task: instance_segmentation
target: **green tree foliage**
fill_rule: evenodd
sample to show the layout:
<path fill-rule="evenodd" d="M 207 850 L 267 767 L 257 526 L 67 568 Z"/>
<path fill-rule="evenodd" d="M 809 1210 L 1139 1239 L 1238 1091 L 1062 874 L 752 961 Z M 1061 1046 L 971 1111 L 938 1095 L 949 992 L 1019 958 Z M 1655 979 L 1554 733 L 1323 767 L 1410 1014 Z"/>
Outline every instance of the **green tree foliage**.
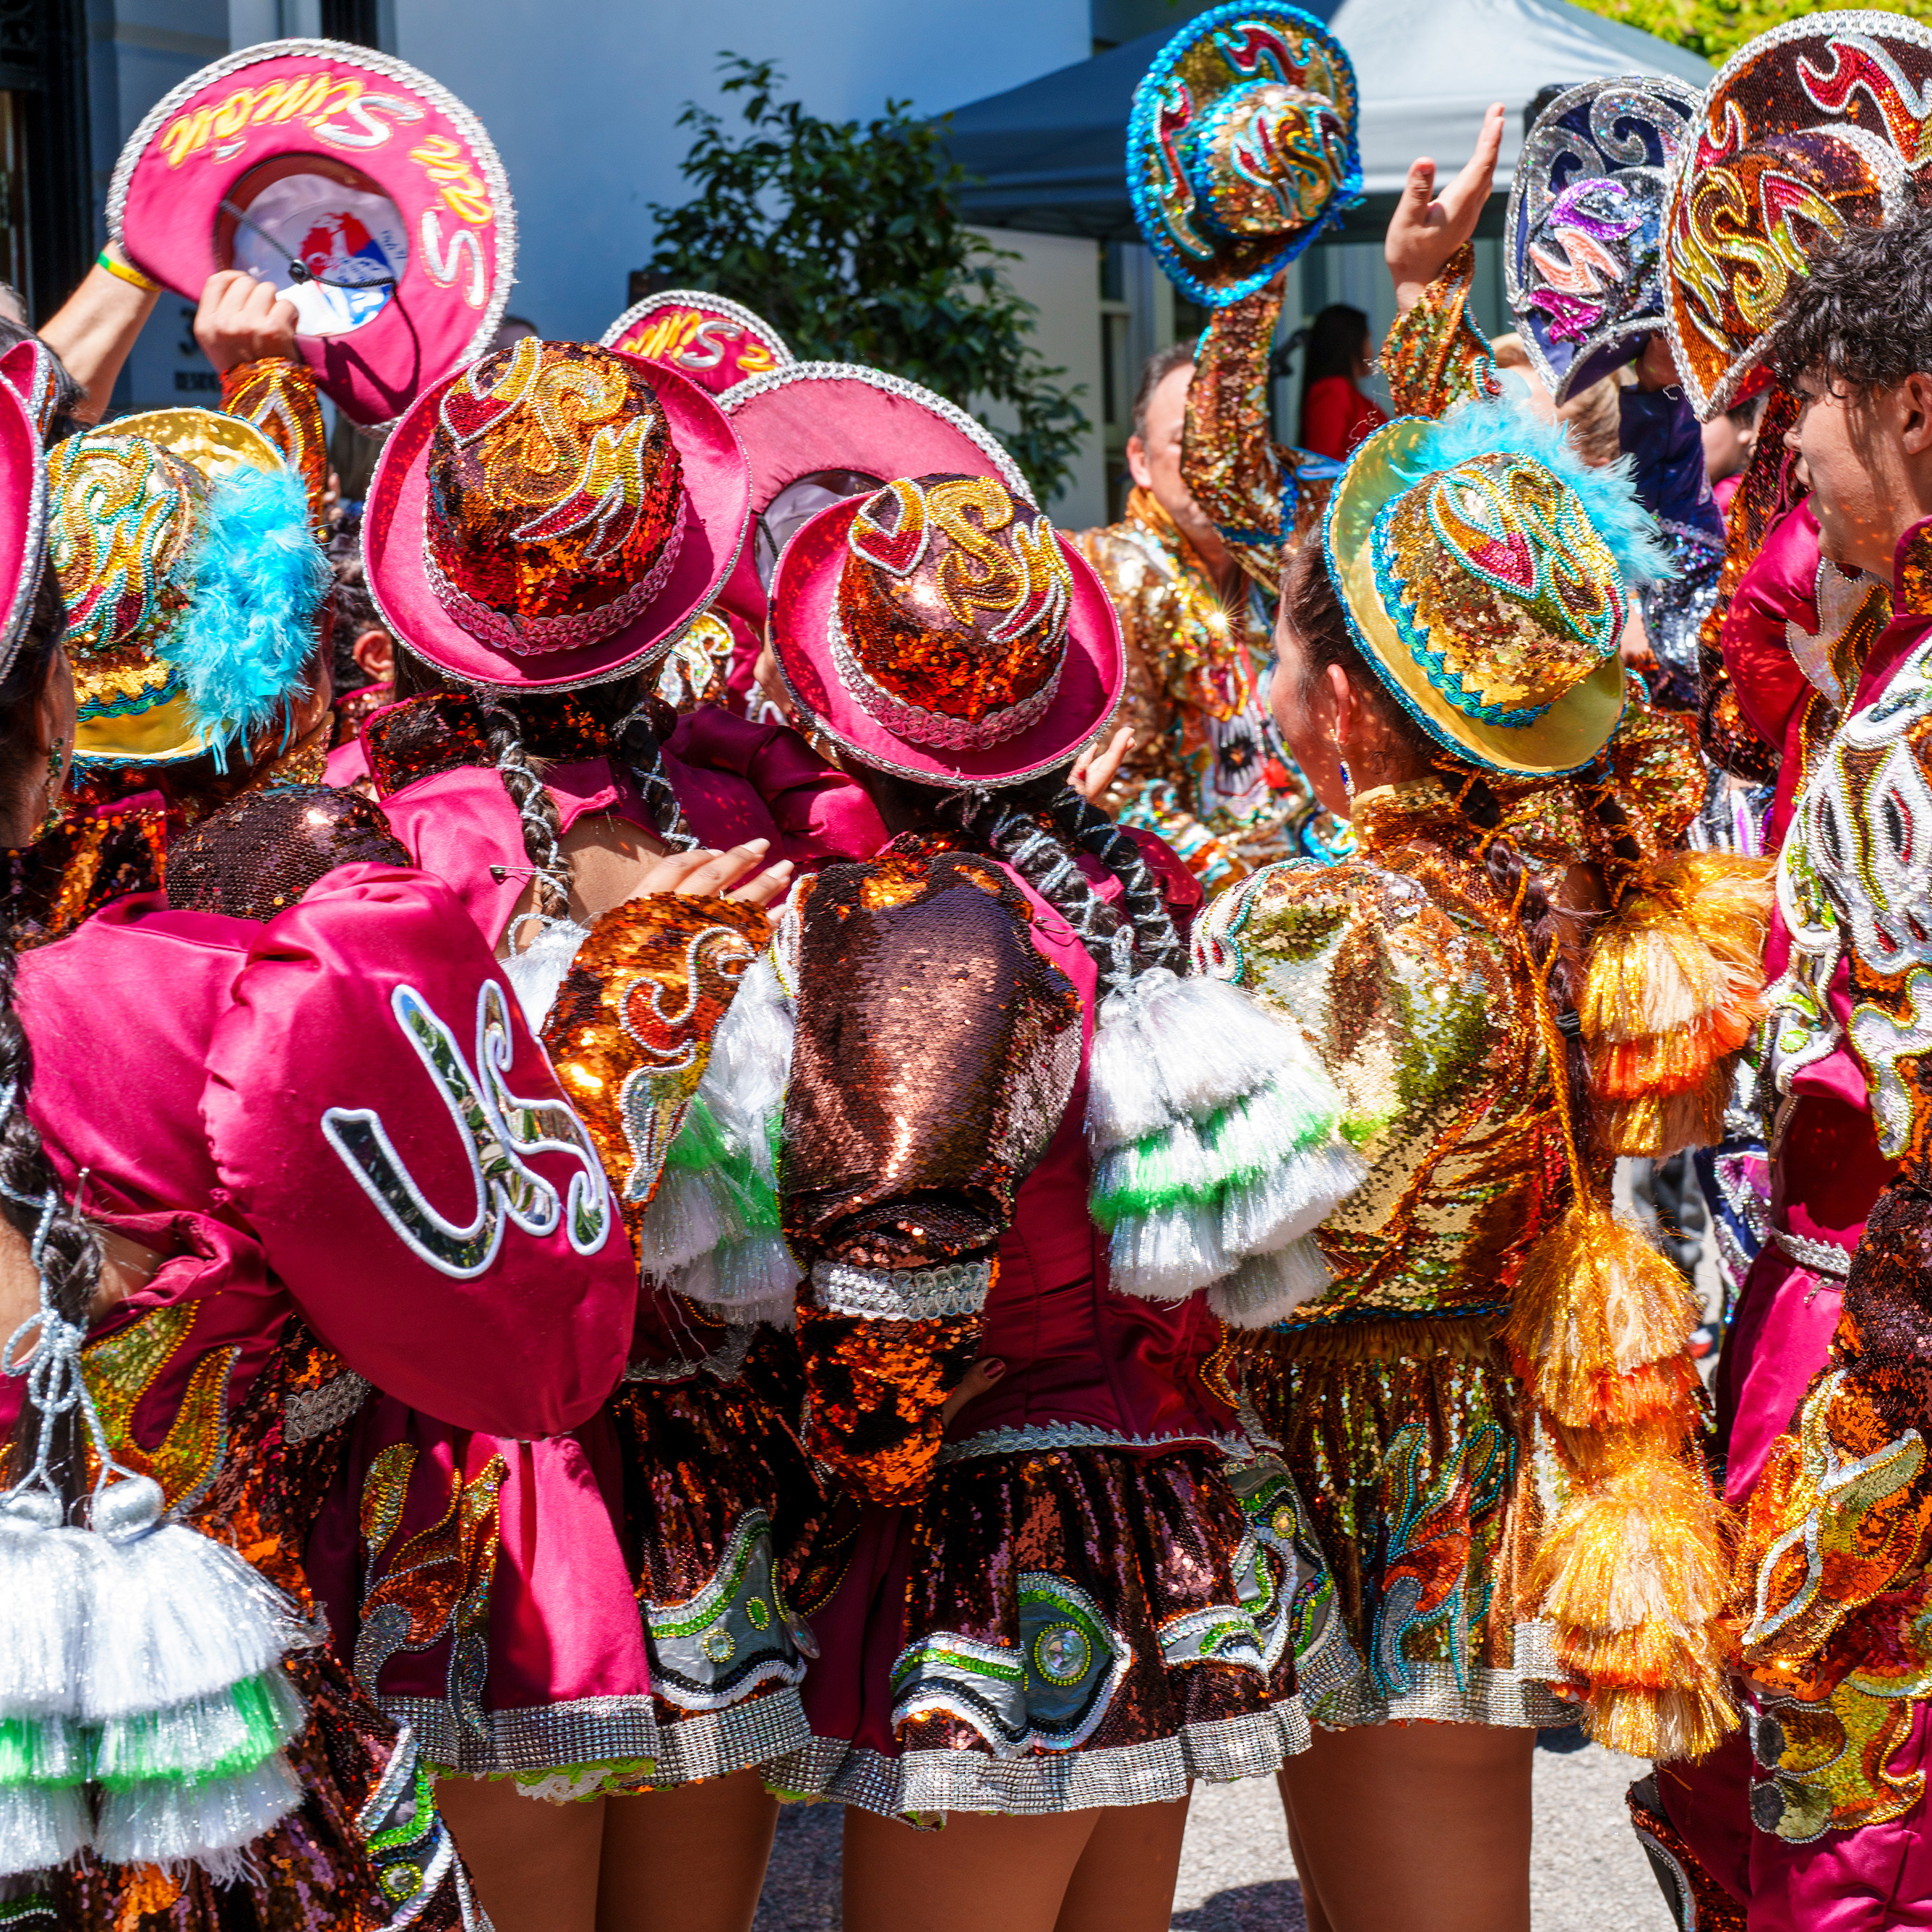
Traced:
<path fill-rule="evenodd" d="M 1740 0 L 1740 4 L 1722 4 L 1722 0 L 1578 0 L 1587 9 L 1688 48 L 1714 63 L 1720 63 L 1743 44 L 1771 28 L 1794 18 L 1836 10 L 1843 4 L 1864 4 L 1864 0 L 1827 0 L 1822 6 L 1808 0 Z M 1931 0 L 1873 0 L 1875 10 L 1900 13 L 1921 20 L 1932 20 Z"/>
<path fill-rule="evenodd" d="M 1018 258 L 968 229 L 958 200 L 965 174 L 945 154 L 938 128 L 896 100 L 868 124 L 822 121 L 777 95 L 784 79 L 775 63 L 724 54 L 722 92 L 738 97 L 746 131 L 730 132 L 716 114 L 688 102 L 678 123 L 694 130 L 682 172 L 698 191 L 681 207 L 652 204 L 658 236 L 650 268 L 674 285 L 707 289 L 742 302 L 772 322 L 802 358 L 856 362 L 908 377 L 978 412 L 999 404 L 1018 427 L 992 427 L 1046 502 L 1070 478 L 1072 454 L 1088 425 L 1070 392 L 1055 383 L 1066 370 L 1046 366 L 1030 340 L 1034 310 L 1007 284 L 999 264 Z"/>

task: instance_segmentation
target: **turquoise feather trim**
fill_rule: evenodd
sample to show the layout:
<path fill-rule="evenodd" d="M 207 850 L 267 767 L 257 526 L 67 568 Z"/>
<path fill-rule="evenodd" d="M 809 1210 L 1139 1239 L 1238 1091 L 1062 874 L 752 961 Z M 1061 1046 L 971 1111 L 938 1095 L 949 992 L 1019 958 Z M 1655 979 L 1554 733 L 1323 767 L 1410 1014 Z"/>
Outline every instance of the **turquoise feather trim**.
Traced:
<path fill-rule="evenodd" d="M 1474 458 L 1504 452 L 1519 454 L 1543 464 L 1576 494 L 1594 529 L 1610 549 L 1622 575 L 1630 582 L 1658 582 L 1677 575 L 1653 517 L 1636 496 L 1630 458 L 1600 467 L 1586 463 L 1570 445 L 1568 424 L 1546 421 L 1523 399 L 1468 400 L 1426 427 L 1411 450 L 1390 458 L 1391 467 L 1407 486 Z"/>
<path fill-rule="evenodd" d="M 193 602 L 166 650 L 188 691 L 191 718 L 200 735 L 218 748 L 249 738 L 274 722 L 286 699 L 308 692 L 302 674 L 320 643 L 316 620 L 330 581 L 328 566 L 310 531 L 307 496 L 301 480 L 286 467 L 268 472 L 245 466 L 215 481 L 211 488 L 208 523 L 195 554 Z"/>

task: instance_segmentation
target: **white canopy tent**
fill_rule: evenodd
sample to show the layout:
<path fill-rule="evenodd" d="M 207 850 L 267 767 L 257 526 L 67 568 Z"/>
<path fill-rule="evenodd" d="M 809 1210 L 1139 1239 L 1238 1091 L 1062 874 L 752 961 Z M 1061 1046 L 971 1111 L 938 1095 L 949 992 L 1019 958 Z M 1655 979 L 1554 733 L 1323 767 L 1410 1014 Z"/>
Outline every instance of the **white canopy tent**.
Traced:
<path fill-rule="evenodd" d="M 1522 140 L 1521 110 L 1544 86 L 1631 72 L 1676 75 L 1701 88 L 1713 71 L 1702 59 L 1669 43 L 1558 0 L 1304 0 L 1306 10 L 1325 18 L 1353 59 L 1362 98 L 1361 144 L 1368 202 L 1348 224 L 1351 237 L 1379 235 L 1412 158 L 1428 154 L 1444 166 L 1459 165 L 1469 150 L 1484 106 L 1500 98 L 1510 110 L 1498 184 L 1504 189 Z M 1138 238 L 1125 184 L 1125 129 L 1133 89 L 1174 29 L 1169 26 L 952 112 L 947 139 L 952 153 L 979 181 L 964 197 L 972 218 L 988 226 L 1127 242 Z M 1501 196 L 1491 216 L 1499 232 Z"/>
<path fill-rule="evenodd" d="M 1522 110 L 1544 86 L 1627 73 L 1673 76 L 1702 89 L 1714 72 L 1701 58 L 1663 40 L 1556 0 L 1343 0 L 1328 23 L 1354 62 L 1362 95 L 1361 146 L 1366 192 L 1372 196 L 1399 192 L 1412 160 L 1427 154 L 1446 169 L 1466 160 L 1484 108 L 1500 98 L 1509 110 L 1497 184 L 1505 190 L 1522 142 Z"/>

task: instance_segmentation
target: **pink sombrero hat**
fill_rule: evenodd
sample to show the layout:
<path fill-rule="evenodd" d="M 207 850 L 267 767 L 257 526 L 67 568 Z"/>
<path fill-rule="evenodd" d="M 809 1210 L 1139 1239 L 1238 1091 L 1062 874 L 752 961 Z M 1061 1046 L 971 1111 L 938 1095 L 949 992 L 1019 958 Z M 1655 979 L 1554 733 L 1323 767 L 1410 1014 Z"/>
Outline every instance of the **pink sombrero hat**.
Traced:
<path fill-rule="evenodd" d="M 40 436 L 27 406 L 10 383 L 0 383 L 0 679 L 10 670 L 29 620 L 46 557 L 48 515 L 48 490 Z"/>
<path fill-rule="evenodd" d="M 30 337 L 15 344 L 0 357 L 0 377 L 20 400 L 44 442 L 54 427 L 61 392 L 58 367 L 52 354 L 37 337 Z"/>
<path fill-rule="evenodd" d="M 108 230 L 137 268 L 192 300 L 217 270 L 246 268 L 272 281 L 298 308 L 299 348 L 322 388 L 354 421 L 373 428 L 395 420 L 414 397 L 483 352 L 494 338 L 514 276 L 516 230 L 508 188 L 494 148 L 476 116 L 434 80 L 396 58 L 344 43 L 303 39 L 265 43 L 213 63 L 167 94 L 145 118 L 121 152 L 107 199 Z"/>
<path fill-rule="evenodd" d="M 1010 785 L 1069 763 L 1114 710 L 1124 685 L 1125 659 L 1113 603 L 1096 573 L 1027 499 L 993 478 L 956 474 L 893 478 L 872 496 L 838 502 L 810 519 L 782 551 L 772 586 L 770 640 L 791 700 L 814 726 L 866 765 L 921 781 L 962 787 Z"/>
<path fill-rule="evenodd" d="M 668 365 L 714 394 L 721 394 L 740 383 L 794 363 L 794 354 L 776 329 L 752 310 L 726 298 L 704 292 L 674 290 L 652 294 L 626 310 L 603 334 L 601 344 Z"/>
<path fill-rule="evenodd" d="M 751 466 L 752 526 L 747 550 L 730 585 L 728 602 L 762 618 L 778 554 L 806 521 L 835 501 L 874 490 L 891 478 L 944 472 L 996 478 L 1028 505 L 1034 500 L 1030 487 L 1011 456 L 986 427 L 946 399 L 909 380 L 860 364 L 797 362 L 742 382 L 721 399 Z"/>
<path fill-rule="evenodd" d="M 495 352 L 435 386 L 410 408 L 386 444 L 370 488 L 363 530 L 367 582 L 386 622 L 407 648 L 451 676 L 475 684 L 555 692 L 599 682 L 664 655 L 715 598 L 738 557 L 748 516 L 748 474 L 730 427 L 710 396 L 674 370 L 614 350 L 529 338 Z"/>

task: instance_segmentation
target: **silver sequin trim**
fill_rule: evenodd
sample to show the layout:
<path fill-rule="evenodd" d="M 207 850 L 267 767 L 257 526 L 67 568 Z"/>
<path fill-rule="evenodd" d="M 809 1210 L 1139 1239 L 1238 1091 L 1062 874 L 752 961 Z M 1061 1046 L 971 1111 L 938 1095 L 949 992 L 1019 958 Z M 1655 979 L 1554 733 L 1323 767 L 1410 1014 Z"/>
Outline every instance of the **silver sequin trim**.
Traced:
<path fill-rule="evenodd" d="M 951 718 L 904 701 L 876 683 L 860 662 L 835 605 L 826 629 L 834 668 L 847 691 L 874 720 L 888 730 L 919 746 L 942 749 L 987 749 L 1025 731 L 1046 714 L 1060 686 L 1070 647 L 1063 630 L 1060 656 L 1044 682 L 1035 692 L 1013 706 L 988 712 L 976 722 Z"/>
<path fill-rule="evenodd" d="M 319 58 L 340 62 L 406 86 L 450 120 L 470 148 L 490 192 L 495 226 L 495 274 L 490 295 L 468 343 L 454 367 L 466 367 L 488 350 L 494 341 L 515 279 L 518 223 L 507 177 L 485 128 L 471 110 L 431 76 L 399 58 L 357 45 L 327 39 L 294 38 L 253 45 L 201 68 L 156 102 L 123 146 L 111 178 L 105 212 L 109 236 L 118 244 L 122 241 L 126 196 L 134 170 L 148 147 L 182 106 L 202 88 L 254 64 L 274 58 Z M 370 430 L 393 428 L 392 422 L 362 426 Z"/>
<path fill-rule="evenodd" d="M 389 1697 L 380 1700 L 386 1717 L 413 1728 L 424 1757 L 442 1768 L 468 1776 L 560 1769 L 574 1766 L 643 1759 L 653 1761 L 651 1784 L 668 1787 L 767 1764 L 806 1746 L 812 1736 L 797 1691 L 789 1686 L 768 1690 L 726 1709 L 659 1722 L 650 1696 L 601 1697 L 485 1713 L 484 1744 L 448 1703 L 436 1700 Z"/>
<path fill-rule="evenodd" d="M 284 1406 L 283 1434 L 284 1442 L 296 1444 L 312 1440 L 330 1432 L 351 1417 L 369 1393 L 372 1384 L 355 1372 L 345 1370 L 316 1388 L 294 1390 L 287 1398 Z"/>
<path fill-rule="evenodd" d="M 512 615 L 475 598 L 448 578 L 434 550 L 427 526 L 423 536 L 422 556 L 427 581 L 446 615 L 472 637 L 520 656 L 539 656 L 556 650 L 585 648 L 604 640 L 640 615 L 667 584 L 682 546 L 686 526 L 686 507 L 680 485 L 680 514 L 659 556 L 644 578 L 628 586 L 613 601 L 596 609 L 546 618 L 525 618 Z"/>
<path fill-rule="evenodd" d="M 646 297 L 626 309 L 599 338 L 600 346 L 614 349 L 623 335 L 645 317 L 663 308 L 679 306 L 698 308 L 731 320 L 771 352 L 778 368 L 789 368 L 795 363 L 794 354 L 771 324 L 747 308 L 729 298 L 710 292 L 686 290 L 665 290 Z"/>
<path fill-rule="evenodd" d="M 913 1321 L 979 1312 L 983 1306 L 992 1280 L 990 1262 L 964 1262 L 926 1268 L 901 1270 L 868 1269 L 833 1261 L 814 1263 L 812 1276 L 815 1300 L 828 1313 L 858 1318 Z"/>
<path fill-rule="evenodd" d="M 1134 1436 L 1092 1425 L 1058 1423 L 994 1429 L 940 1447 L 936 1461 L 941 1465 L 988 1456 L 1083 1448 L 1102 1448 L 1132 1450 L 1196 1448 L 1234 1456 L 1251 1454 L 1253 1445 L 1244 1438 L 1217 1436 L 1198 1432 L 1159 1436 Z"/>
<path fill-rule="evenodd" d="M 1558 1728 L 1577 1722 L 1580 1706 L 1561 1694 L 1567 1676 L 1555 1654 L 1553 1626 L 1544 1621 L 1515 1625 L 1511 1668 L 1479 1668 L 1459 1676 L 1450 1662 L 1404 1660 L 1403 1669 L 1412 1687 L 1407 1693 L 1390 1699 L 1378 1694 L 1366 1670 L 1359 1670 L 1348 1683 L 1324 1693 L 1311 1684 L 1306 1693 L 1309 1714 L 1316 1724 L 1332 1730 L 1395 1721 L 1427 1720 L 1514 1728 Z"/>
<path fill-rule="evenodd" d="M 1014 494 L 1030 506 L 1038 508 L 1032 488 L 1006 449 L 985 425 L 948 400 L 906 379 L 864 365 L 814 362 L 794 363 L 747 379 L 724 392 L 718 399 L 719 406 L 730 416 L 759 396 L 797 382 L 851 381 L 910 401 L 975 443 L 993 465 L 1000 478 Z"/>
<path fill-rule="evenodd" d="M 1236 1718 L 1185 1726 L 1176 1734 L 1138 1744 L 998 1759 L 981 1750 L 918 1750 L 895 1758 L 832 1739 L 814 1738 L 807 1748 L 766 1767 L 766 1782 L 786 1795 L 826 1798 L 886 1816 L 958 1810 L 1017 1815 L 1048 1815 L 1083 1809 L 1172 1802 L 1184 1796 L 1195 1779 L 1225 1781 L 1269 1774 L 1312 1742 L 1309 1721 L 1297 1700 Z"/>
<path fill-rule="evenodd" d="M 1833 1244 L 1812 1240 L 1786 1230 L 1773 1228 L 1770 1237 L 1788 1256 L 1814 1273 L 1838 1280 L 1847 1280 L 1852 1258 L 1844 1250 Z"/>

